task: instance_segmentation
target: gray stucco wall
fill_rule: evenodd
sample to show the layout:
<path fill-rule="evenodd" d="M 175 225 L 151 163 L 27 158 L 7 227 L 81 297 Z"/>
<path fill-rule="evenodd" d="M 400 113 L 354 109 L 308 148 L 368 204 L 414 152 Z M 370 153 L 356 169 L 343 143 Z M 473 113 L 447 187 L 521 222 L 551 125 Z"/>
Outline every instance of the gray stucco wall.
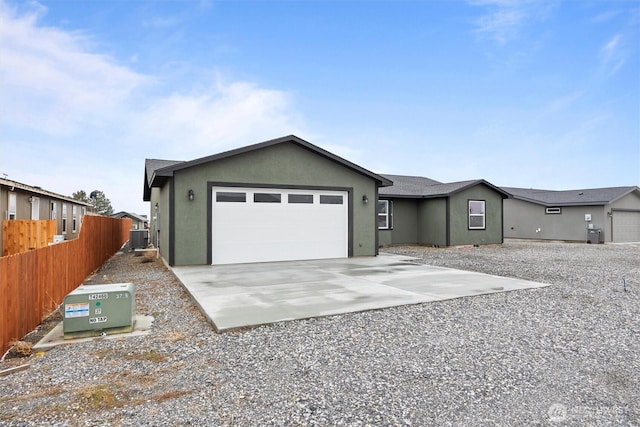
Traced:
<path fill-rule="evenodd" d="M 417 231 L 419 244 L 431 246 L 446 246 L 446 231 L 447 227 L 446 204 L 446 198 L 438 198 L 436 199 L 428 199 L 420 200 L 418 212 L 418 227 Z"/>
<path fill-rule="evenodd" d="M 150 198 L 149 234 L 150 242 L 159 249 L 160 255 L 167 261 L 169 257 L 169 210 L 170 186 L 168 182 L 162 188 L 152 188 Z"/>
<path fill-rule="evenodd" d="M 502 195 L 489 187 L 481 184 L 446 197 L 427 199 L 392 199 L 394 203 L 394 225 L 393 230 L 380 230 L 380 244 L 417 244 L 430 246 L 498 244 L 503 242 L 502 229 Z M 468 230 L 468 202 L 469 199 L 486 201 L 486 215 L 485 219 L 486 229 L 482 230 Z"/>
<path fill-rule="evenodd" d="M 449 209 L 450 215 L 450 239 L 449 243 L 451 246 L 464 245 L 474 245 L 499 244 L 503 242 L 503 199 L 502 195 L 489 187 L 481 184 L 456 193 L 450 197 Z M 475 229 L 469 229 L 468 200 L 485 200 L 485 229 L 481 230 Z"/>
<path fill-rule="evenodd" d="M 504 201 L 505 220 L 504 225 L 504 238 L 576 241 L 586 241 L 587 231 L 587 224 L 585 220 L 585 214 L 590 214 L 594 228 L 604 229 L 604 240 L 607 241 L 607 224 L 605 206 L 567 206 L 561 207 L 561 214 L 545 214 L 545 206 L 516 199 L 509 199 Z"/>
<path fill-rule="evenodd" d="M 173 215 L 175 236 L 174 245 L 174 265 L 195 265 L 207 263 L 208 214 L 211 208 L 208 190 L 210 182 L 225 183 L 260 184 L 274 186 L 345 187 L 353 188 L 353 256 L 371 256 L 377 254 L 376 235 L 376 188 L 374 180 L 293 143 L 283 143 L 253 151 L 176 171 L 173 178 L 175 195 Z M 195 199 L 191 203 L 187 196 L 189 188 L 194 191 Z M 363 204 L 362 195 L 367 195 L 369 203 Z"/>
<path fill-rule="evenodd" d="M 418 205 L 419 201 L 415 199 L 390 199 L 393 203 L 393 228 L 390 230 L 379 230 L 379 241 L 380 245 L 409 244 L 414 244 L 418 243 L 418 237 L 417 233 L 418 225 Z"/>

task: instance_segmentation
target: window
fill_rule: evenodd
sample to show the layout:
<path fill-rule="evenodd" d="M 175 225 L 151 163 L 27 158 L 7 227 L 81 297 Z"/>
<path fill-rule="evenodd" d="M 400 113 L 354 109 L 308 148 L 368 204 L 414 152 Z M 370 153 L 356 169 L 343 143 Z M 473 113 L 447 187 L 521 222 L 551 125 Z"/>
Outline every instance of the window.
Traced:
<path fill-rule="evenodd" d="M 275 193 L 254 193 L 254 203 L 281 203 L 281 194 Z"/>
<path fill-rule="evenodd" d="M 309 194 L 289 194 L 288 197 L 288 203 L 299 204 L 313 204 L 313 195 Z"/>
<path fill-rule="evenodd" d="M 55 202 L 51 202 L 51 210 L 50 219 L 57 219 L 57 206 Z"/>
<path fill-rule="evenodd" d="M 77 230 L 77 206 L 73 205 L 72 208 L 72 231 L 74 234 Z"/>
<path fill-rule="evenodd" d="M 561 214 L 561 208 L 559 207 L 548 207 L 545 209 L 545 213 L 548 214 Z"/>
<path fill-rule="evenodd" d="M 31 219 L 34 220 L 39 220 L 39 198 L 34 196 L 31 196 L 29 200 L 30 200 L 31 206 Z"/>
<path fill-rule="evenodd" d="M 246 202 L 246 193 L 242 192 L 216 192 L 216 202 L 238 202 L 242 203 Z"/>
<path fill-rule="evenodd" d="M 17 217 L 17 200 L 16 193 L 12 192 L 8 193 L 8 219 L 11 220 L 15 220 Z"/>
<path fill-rule="evenodd" d="M 67 205 L 63 203 L 62 206 L 62 233 L 65 234 L 67 233 Z"/>
<path fill-rule="evenodd" d="M 469 229 L 485 229 L 485 201 L 473 200 L 468 200 L 469 222 Z"/>
<path fill-rule="evenodd" d="M 343 204 L 343 196 L 339 195 L 320 195 L 320 204 Z"/>
<path fill-rule="evenodd" d="M 379 200 L 377 206 L 378 229 L 393 229 L 393 202 L 388 200 Z"/>

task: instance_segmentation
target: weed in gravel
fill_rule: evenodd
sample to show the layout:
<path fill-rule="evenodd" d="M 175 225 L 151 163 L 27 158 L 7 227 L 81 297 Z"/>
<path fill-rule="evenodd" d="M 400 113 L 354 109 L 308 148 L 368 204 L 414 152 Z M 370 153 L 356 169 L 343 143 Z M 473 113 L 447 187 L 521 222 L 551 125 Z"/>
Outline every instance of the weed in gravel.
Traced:
<path fill-rule="evenodd" d="M 25 341 L 19 341 L 16 340 L 8 342 L 11 347 L 8 353 L 8 357 L 26 357 L 31 355 L 32 353 L 33 344 Z"/>
<path fill-rule="evenodd" d="M 92 386 L 86 387 L 78 391 L 78 396 L 84 406 L 96 409 L 109 409 L 119 405 L 119 401 L 116 392 L 119 388 L 118 386 L 98 385 L 96 386 Z"/>

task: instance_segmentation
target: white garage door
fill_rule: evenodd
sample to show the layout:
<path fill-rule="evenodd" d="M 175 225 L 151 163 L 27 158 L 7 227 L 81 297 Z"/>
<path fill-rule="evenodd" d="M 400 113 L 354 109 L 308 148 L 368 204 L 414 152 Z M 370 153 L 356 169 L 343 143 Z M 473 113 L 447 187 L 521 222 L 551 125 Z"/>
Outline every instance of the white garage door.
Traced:
<path fill-rule="evenodd" d="M 269 188 L 214 187 L 212 197 L 212 264 L 228 264 L 330 258 L 343 258 L 348 256 L 348 201 L 347 192 L 318 190 L 297 190 Z"/>
<path fill-rule="evenodd" d="M 613 213 L 612 224 L 613 228 L 612 235 L 614 242 L 640 242 L 640 212 L 614 211 Z"/>

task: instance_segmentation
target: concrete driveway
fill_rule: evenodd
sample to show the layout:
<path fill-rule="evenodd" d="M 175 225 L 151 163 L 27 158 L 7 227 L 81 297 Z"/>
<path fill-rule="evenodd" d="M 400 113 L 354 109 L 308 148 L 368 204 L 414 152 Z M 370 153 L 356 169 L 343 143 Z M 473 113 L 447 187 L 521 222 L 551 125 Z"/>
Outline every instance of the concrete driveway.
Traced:
<path fill-rule="evenodd" d="M 173 267 L 172 270 L 219 332 L 231 329 L 283 321 L 339 314 L 485 294 L 549 286 L 548 284 L 426 265 L 415 262 L 412 258 L 388 254 L 382 254 L 376 257 L 227 265 L 223 266 L 197 266 Z"/>

